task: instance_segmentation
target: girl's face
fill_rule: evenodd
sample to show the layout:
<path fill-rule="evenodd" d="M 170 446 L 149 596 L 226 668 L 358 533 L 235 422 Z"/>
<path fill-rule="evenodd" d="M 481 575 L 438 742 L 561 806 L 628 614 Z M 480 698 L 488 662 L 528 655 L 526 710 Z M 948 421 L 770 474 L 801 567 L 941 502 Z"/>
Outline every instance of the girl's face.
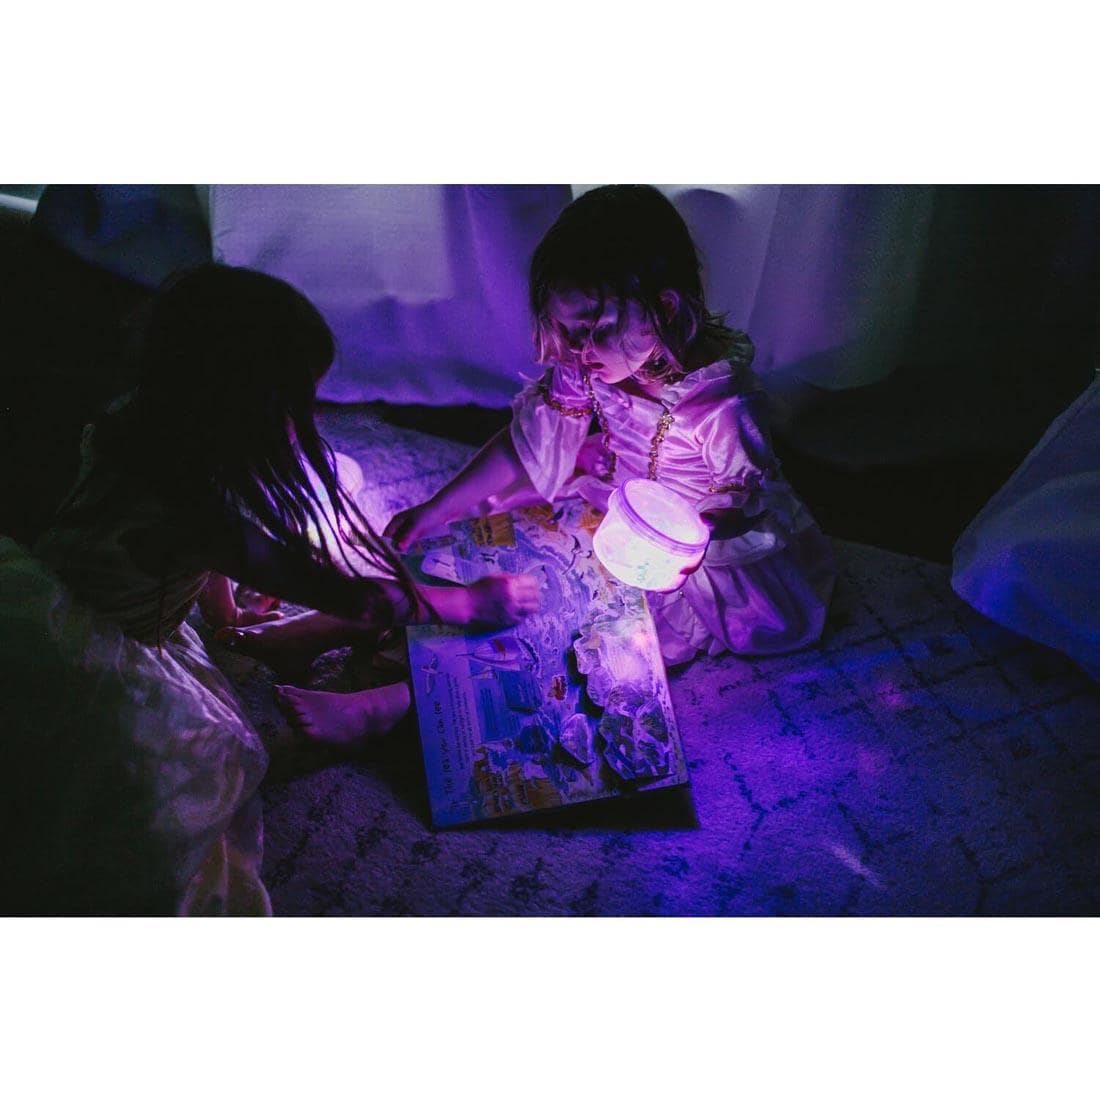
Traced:
<path fill-rule="evenodd" d="M 657 336 L 640 303 L 628 300 L 624 302 L 608 298 L 601 304 L 598 297 L 580 290 L 564 290 L 550 294 L 547 311 L 563 346 L 571 351 L 576 361 L 593 376 L 608 384 L 620 383 L 631 377 L 655 355 L 660 346 Z"/>

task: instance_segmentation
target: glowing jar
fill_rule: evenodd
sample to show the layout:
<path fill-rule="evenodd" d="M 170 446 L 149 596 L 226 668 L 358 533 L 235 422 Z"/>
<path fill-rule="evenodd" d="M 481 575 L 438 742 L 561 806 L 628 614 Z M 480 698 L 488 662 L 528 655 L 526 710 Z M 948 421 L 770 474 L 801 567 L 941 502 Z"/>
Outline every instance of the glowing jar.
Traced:
<path fill-rule="evenodd" d="M 682 570 L 699 565 L 709 541 L 709 530 L 691 504 L 676 493 L 652 480 L 634 478 L 626 481 L 611 494 L 607 511 L 593 538 L 593 547 L 599 560 L 616 578 L 633 587 L 655 591 L 671 591 L 683 583 Z"/>

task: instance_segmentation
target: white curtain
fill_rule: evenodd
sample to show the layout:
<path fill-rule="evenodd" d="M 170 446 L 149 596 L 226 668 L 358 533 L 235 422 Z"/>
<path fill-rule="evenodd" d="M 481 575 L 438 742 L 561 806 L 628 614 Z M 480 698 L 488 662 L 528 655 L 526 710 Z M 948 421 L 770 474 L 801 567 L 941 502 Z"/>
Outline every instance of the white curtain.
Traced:
<path fill-rule="evenodd" d="M 343 402 L 382 400 L 398 403 L 506 405 L 532 363 L 530 323 L 526 301 L 526 264 L 537 242 L 572 195 L 563 186 L 405 186 L 213 187 L 210 198 L 211 237 L 217 260 L 258 268 L 285 279 L 305 292 L 328 318 L 340 347 L 336 368 L 325 378 L 321 396 Z"/>
<path fill-rule="evenodd" d="M 960 596 L 989 617 L 1012 630 L 1071 655 L 1095 680 L 1100 680 L 1100 573 L 1096 569 L 1100 535 L 1100 378 L 1053 423 L 1033 451 L 963 533 L 954 547 L 952 585 Z"/>
<path fill-rule="evenodd" d="M 560 186 L 508 186 L 213 187 L 210 200 L 211 233 L 216 258 L 269 271 L 302 288 L 326 314 L 342 346 L 339 366 L 325 382 L 324 396 L 339 401 L 506 404 L 531 366 L 530 325 L 526 303 L 526 266 L 538 239 L 572 197 L 588 188 Z M 932 189 L 888 188 L 669 185 L 663 188 L 683 214 L 704 254 L 708 300 L 758 343 L 758 368 L 772 374 L 791 370 L 797 378 L 832 389 L 865 384 L 888 374 L 917 294 L 932 203 Z"/>
<path fill-rule="evenodd" d="M 1023 454 L 1087 383 L 1100 338 L 1100 188 L 1080 187 L 787 186 L 665 185 L 702 250 L 708 303 L 750 334 L 757 347 L 756 368 L 776 400 L 776 421 L 788 440 L 806 453 L 854 469 L 891 462 L 951 461 L 974 454 Z M 204 255 L 272 272 L 302 289 L 326 315 L 337 336 L 340 355 L 321 392 L 329 400 L 505 407 L 533 366 L 525 275 L 533 248 L 563 207 L 588 185 L 462 186 L 281 186 L 47 188 L 36 217 L 46 231 L 86 259 L 149 285 Z"/>

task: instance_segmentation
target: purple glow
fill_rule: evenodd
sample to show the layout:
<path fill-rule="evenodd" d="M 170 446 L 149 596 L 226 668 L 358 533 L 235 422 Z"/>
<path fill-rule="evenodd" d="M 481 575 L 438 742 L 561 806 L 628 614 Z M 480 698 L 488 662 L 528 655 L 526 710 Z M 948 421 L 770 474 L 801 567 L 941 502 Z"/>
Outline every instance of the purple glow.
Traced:
<path fill-rule="evenodd" d="M 670 591 L 680 586 L 686 578 L 685 570 L 691 570 L 701 561 L 708 542 L 709 532 L 692 506 L 675 492 L 653 481 L 632 477 L 611 494 L 607 513 L 593 538 L 593 548 L 600 561 L 616 578 L 634 587 L 654 591 Z"/>

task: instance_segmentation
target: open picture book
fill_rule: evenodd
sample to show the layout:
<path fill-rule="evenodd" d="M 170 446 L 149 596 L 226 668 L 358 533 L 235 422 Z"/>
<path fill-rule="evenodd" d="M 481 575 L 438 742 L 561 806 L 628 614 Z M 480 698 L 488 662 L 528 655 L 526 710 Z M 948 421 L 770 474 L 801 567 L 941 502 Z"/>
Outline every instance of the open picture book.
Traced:
<path fill-rule="evenodd" d="M 540 579 L 542 609 L 515 627 L 475 634 L 458 627 L 427 625 L 408 628 L 409 659 L 434 826 L 444 827 L 685 784 L 687 773 L 654 626 L 643 592 L 619 583 L 601 566 L 592 551 L 592 536 L 601 515 L 579 498 L 561 503 L 458 522 L 443 536 L 418 543 L 407 562 L 421 579 L 467 583 L 491 573 L 530 573 Z"/>

